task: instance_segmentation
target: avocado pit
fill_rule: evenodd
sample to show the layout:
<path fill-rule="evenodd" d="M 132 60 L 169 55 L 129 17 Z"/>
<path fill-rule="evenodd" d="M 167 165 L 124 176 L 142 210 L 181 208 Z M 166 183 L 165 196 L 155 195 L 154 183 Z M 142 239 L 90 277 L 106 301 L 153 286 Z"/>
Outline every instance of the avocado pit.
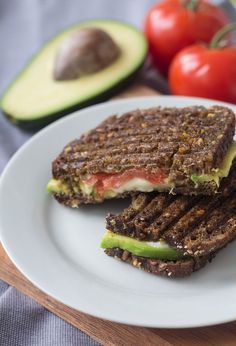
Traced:
<path fill-rule="evenodd" d="M 88 27 L 86 28 L 78 29 L 73 32 L 63 40 L 56 55 L 53 76 L 55 80 L 60 81 L 77 79 L 83 76 L 97 72 L 103 69 L 115 61 L 118 57 L 120 53 L 120 49 L 110 36 L 103 30 L 93 27 Z"/>

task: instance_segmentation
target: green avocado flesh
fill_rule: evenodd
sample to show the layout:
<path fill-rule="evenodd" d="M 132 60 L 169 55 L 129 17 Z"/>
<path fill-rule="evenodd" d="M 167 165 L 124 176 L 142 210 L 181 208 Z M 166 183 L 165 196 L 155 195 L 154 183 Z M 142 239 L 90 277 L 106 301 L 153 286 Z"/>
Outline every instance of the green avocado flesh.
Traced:
<path fill-rule="evenodd" d="M 67 184 L 60 180 L 52 179 L 50 179 L 46 187 L 46 191 L 48 192 L 61 193 L 68 194 L 69 192 L 69 190 Z"/>
<path fill-rule="evenodd" d="M 195 174 L 191 175 L 191 180 L 197 185 L 201 183 L 212 181 L 214 181 L 218 187 L 220 184 L 220 180 L 223 178 L 228 176 L 232 163 L 232 162 L 236 156 L 236 143 L 234 140 L 232 144 L 226 154 L 219 168 L 212 170 L 214 171 L 210 174 Z"/>
<path fill-rule="evenodd" d="M 145 59 L 147 51 L 147 44 L 143 34 L 131 26 L 120 22 L 109 20 L 94 20 L 75 25 L 59 34 L 43 46 L 12 83 L 1 98 L 1 107 L 4 113 L 15 123 L 21 125 L 32 126 L 46 123 L 81 107 L 104 99 L 106 93 L 108 97 L 114 92 L 117 86 L 126 81 L 140 68 Z M 117 59 L 107 67 L 97 72 L 74 80 L 60 81 L 54 80 L 53 75 L 55 56 L 62 41 L 75 30 L 86 27 L 94 27 L 102 29 L 108 33 L 120 49 L 121 53 Z"/>
<path fill-rule="evenodd" d="M 105 249 L 110 248 L 119 248 L 123 250 L 126 250 L 130 252 L 135 255 L 150 258 L 162 260 L 177 260 L 182 259 L 186 257 L 183 253 L 171 247 L 166 243 L 162 240 L 158 242 L 147 242 L 138 240 L 125 236 L 114 233 L 108 230 L 104 235 L 101 242 L 101 248 Z"/>

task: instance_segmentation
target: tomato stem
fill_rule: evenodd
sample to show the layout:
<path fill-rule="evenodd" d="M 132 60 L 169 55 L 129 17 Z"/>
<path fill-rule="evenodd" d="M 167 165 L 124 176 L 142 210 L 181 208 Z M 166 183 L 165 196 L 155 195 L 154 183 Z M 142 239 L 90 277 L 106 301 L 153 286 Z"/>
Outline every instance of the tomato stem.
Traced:
<path fill-rule="evenodd" d="M 197 10 L 199 4 L 199 0 L 188 0 L 186 4 L 186 2 L 185 0 L 186 5 L 185 6 L 186 8 L 193 11 Z"/>
<path fill-rule="evenodd" d="M 224 36 L 230 32 L 234 30 L 236 30 L 236 22 L 234 23 L 230 23 L 225 26 L 216 33 L 213 37 L 210 43 L 209 47 L 215 49 L 213 48 L 218 48 L 220 47 L 220 43 Z"/>

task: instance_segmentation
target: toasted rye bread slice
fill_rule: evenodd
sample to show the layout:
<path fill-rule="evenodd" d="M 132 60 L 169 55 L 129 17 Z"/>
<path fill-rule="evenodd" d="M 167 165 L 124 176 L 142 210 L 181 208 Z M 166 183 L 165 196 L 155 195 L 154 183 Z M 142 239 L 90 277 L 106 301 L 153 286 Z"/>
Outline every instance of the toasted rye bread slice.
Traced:
<path fill-rule="evenodd" d="M 148 172 L 155 173 L 160 171 L 164 172 L 175 185 L 175 187 L 165 187 L 181 194 L 213 194 L 217 191 L 218 187 L 214 181 L 199 183 L 197 188 L 191 179 L 191 175 L 200 173 L 211 174 L 213 169 L 218 168 L 232 142 L 235 129 L 235 115 L 230 109 L 219 106 L 214 106 L 209 108 L 193 106 L 184 108 L 154 108 L 129 112 L 120 116 L 114 115 L 94 129 L 85 134 L 79 139 L 69 143 L 54 161 L 52 166 L 53 178 L 64 181 L 68 185 L 69 194 L 55 192 L 55 197 L 62 203 L 73 206 L 77 206 L 81 203 L 95 203 L 104 201 L 103 195 L 96 199 L 94 195 L 85 194 L 81 190 L 80 181 L 98 173 L 119 174 L 131 169 L 143 169 Z M 124 194 L 118 194 L 114 197 L 122 197 Z"/>
<path fill-rule="evenodd" d="M 229 242 L 236 237 L 236 162 L 234 162 L 229 177 L 225 179 L 221 186 L 220 193 L 212 197 L 208 196 L 195 197 L 185 196 L 173 196 L 155 193 L 149 194 L 141 193 L 133 197 L 131 205 L 118 215 L 108 215 L 106 228 L 111 231 L 141 240 L 156 241 L 162 238 L 170 245 L 177 248 L 185 253 L 195 257 L 206 256 L 216 251 L 224 246 Z"/>
<path fill-rule="evenodd" d="M 185 277 L 190 275 L 194 272 L 200 269 L 213 259 L 214 253 L 208 256 L 204 256 L 200 258 L 187 258 L 182 260 L 174 261 L 167 261 L 152 259 L 134 255 L 127 251 L 117 248 L 113 248 L 111 249 L 106 249 L 105 252 L 107 255 L 121 260 L 147 272 L 160 276 L 175 278 Z"/>

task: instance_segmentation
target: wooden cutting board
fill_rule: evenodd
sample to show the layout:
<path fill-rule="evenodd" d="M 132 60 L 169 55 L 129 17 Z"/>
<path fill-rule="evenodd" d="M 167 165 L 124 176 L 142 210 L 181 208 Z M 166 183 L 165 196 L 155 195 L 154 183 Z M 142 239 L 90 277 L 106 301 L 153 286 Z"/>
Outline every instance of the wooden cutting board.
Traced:
<path fill-rule="evenodd" d="M 129 326 L 115 323 L 95 318 L 68 307 L 60 303 L 37 288 L 21 274 L 11 261 L 0 244 L 0 278 L 20 291 L 30 297 L 50 311 L 87 334 L 97 341 L 104 345 L 141 346 L 157 345 L 158 346 L 188 346 L 192 345 L 205 346 L 236 346 L 236 322 L 211 327 L 184 329 L 153 329 Z M 157 95 L 157 92 L 143 85 L 134 85 L 116 97 L 141 96 Z"/>

